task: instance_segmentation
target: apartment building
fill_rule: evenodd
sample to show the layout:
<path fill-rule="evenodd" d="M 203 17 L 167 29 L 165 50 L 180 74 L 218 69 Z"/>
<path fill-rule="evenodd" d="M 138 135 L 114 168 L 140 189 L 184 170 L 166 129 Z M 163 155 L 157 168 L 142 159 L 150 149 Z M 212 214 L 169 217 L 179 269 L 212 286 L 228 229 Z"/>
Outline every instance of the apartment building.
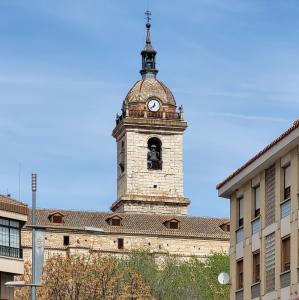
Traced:
<path fill-rule="evenodd" d="M 297 119 L 289 129 L 223 181 L 217 185 L 219 196 L 230 200 L 231 222 L 230 253 L 231 285 L 231 299 L 263 299 L 267 300 L 280 299 L 284 300 L 299 299 L 298 273 L 298 253 L 299 246 L 298 242 L 299 224 L 298 214 L 299 186 L 299 121 Z"/>
<path fill-rule="evenodd" d="M 0 299 L 3 300 L 13 299 L 13 289 L 5 287 L 4 282 L 13 281 L 15 275 L 19 275 L 24 273 L 24 264 L 21 243 L 21 229 L 27 220 L 28 213 L 28 209 L 27 205 L 10 197 L 0 195 Z"/>

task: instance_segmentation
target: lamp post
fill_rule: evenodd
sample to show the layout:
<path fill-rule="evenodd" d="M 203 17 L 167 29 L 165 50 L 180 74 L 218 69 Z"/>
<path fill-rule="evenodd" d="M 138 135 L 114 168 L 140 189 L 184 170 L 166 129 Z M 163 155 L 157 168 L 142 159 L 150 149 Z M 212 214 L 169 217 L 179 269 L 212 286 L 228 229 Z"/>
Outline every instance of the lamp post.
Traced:
<path fill-rule="evenodd" d="M 36 285 L 36 265 L 35 267 L 36 260 L 35 253 L 36 253 L 35 249 L 36 247 L 35 243 L 36 241 L 35 234 L 36 234 L 35 230 L 36 220 L 36 200 L 37 180 L 37 176 L 34 172 L 32 175 L 32 226 L 33 224 L 32 233 L 32 281 L 31 298 L 32 300 L 36 300 L 36 288 L 35 283 Z"/>

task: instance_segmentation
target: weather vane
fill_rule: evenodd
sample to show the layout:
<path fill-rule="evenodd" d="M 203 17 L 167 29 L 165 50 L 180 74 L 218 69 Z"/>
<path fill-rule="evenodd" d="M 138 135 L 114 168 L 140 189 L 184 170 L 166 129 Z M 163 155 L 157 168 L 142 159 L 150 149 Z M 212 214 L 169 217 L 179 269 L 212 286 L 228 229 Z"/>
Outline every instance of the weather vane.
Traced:
<path fill-rule="evenodd" d="M 147 22 L 147 24 L 150 24 L 151 17 L 151 13 L 148 9 L 145 13 Z"/>

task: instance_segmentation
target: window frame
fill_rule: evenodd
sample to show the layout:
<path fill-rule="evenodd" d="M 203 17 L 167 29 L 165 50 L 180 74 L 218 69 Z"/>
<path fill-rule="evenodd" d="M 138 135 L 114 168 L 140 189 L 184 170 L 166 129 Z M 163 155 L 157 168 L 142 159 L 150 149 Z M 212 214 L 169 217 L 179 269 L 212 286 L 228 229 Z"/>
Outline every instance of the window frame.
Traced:
<path fill-rule="evenodd" d="M 252 284 L 255 284 L 260 282 L 260 250 L 258 250 L 252 253 Z"/>
<path fill-rule="evenodd" d="M 260 194 L 261 196 L 260 189 L 260 185 L 256 185 L 258 186 L 253 187 L 253 218 L 256 218 L 260 216 L 261 199 Z M 258 209 L 257 206 L 257 201 L 258 203 Z M 257 192 L 258 190 L 258 194 Z"/>
<path fill-rule="evenodd" d="M 281 273 L 290 271 L 291 257 L 291 239 L 289 234 L 281 239 Z M 286 245 L 285 246 L 287 240 L 288 242 L 288 249 L 285 249 Z M 288 261 L 284 260 L 287 258 L 285 257 L 288 257 Z M 287 254 L 285 253 L 288 252 Z"/>
<path fill-rule="evenodd" d="M 291 164 L 287 164 L 287 165 L 283 167 L 283 197 L 282 201 L 287 200 L 291 198 Z M 287 185 L 287 178 L 289 182 Z"/>
<path fill-rule="evenodd" d="M 118 238 L 117 241 L 117 246 L 119 250 L 123 250 L 124 248 L 124 238 Z"/>
<path fill-rule="evenodd" d="M 244 263 L 243 258 L 236 261 L 236 274 L 237 272 L 236 280 L 236 284 L 237 290 L 243 289 L 244 283 Z M 242 266 L 242 268 L 239 267 Z"/>
<path fill-rule="evenodd" d="M 11 257 L 22 258 L 21 236 L 21 234 L 22 222 L 18 220 L 6 218 L 4 217 L 0 217 L 0 223 L 3 221 L 3 224 L 0 224 L 0 227 L 1 228 L 7 229 L 8 233 L 4 235 L 8 237 L 8 245 L 4 245 L 4 243 L 2 242 L 0 245 L 1 253 L 0 255 Z M 16 240 L 12 239 L 13 235 L 12 232 L 14 231 L 18 232 L 17 233 L 17 241 L 18 247 L 15 247 L 12 243 Z M 4 224 L 5 222 L 6 220 L 7 224 Z M 17 226 L 13 225 L 17 223 Z M 4 240 L 1 238 L 2 241 Z"/>
<path fill-rule="evenodd" d="M 237 226 L 238 228 L 243 227 L 244 221 L 244 197 L 242 196 L 237 198 L 237 219 L 238 221 Z M 242 214 L 242 218 L 241 216 Z M 240 205 L 241 204 L 243 205 Z"/>

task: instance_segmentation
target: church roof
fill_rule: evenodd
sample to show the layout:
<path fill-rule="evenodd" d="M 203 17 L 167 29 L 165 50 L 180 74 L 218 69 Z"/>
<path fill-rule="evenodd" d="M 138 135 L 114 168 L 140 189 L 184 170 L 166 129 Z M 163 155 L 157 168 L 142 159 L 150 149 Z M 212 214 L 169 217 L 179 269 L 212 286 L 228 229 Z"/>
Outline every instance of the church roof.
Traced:
<path fill-rule="evenodd" d="M 229 220 L 222 218 L 196 217 L 171 215 L 143 214 L 117 213 L 117 216 L 122 218 L 121 226 L 112 226 L 108 224 L 107 219 L 108 218 L 116 213 L 108 212 L 84 211 L 48 209 L 37 209 L 36 214 L 37 225 L 48 226 L 63 230 L 72 230 L 87 227 L 91 227 L 103 229 L 103 234 L 132 234 L 189 237 L 208 239 L 229 240 L 229 233 L 222 230 L 220 226 Z M 64 215 L 63 223 L 55 224 L 51 223 L 48 217 L 50 215 L 58 211 Z M 179 229 L 169 229 L 165 227 L 164 222 L 175 217 L 180 223 Z M 27 225 L 31 225 L 31 215 L 30 213 Z"/>
<path fill-rule="evenodd" d="M 177 106 L 173 95 L 169 88 L 165 84 L 159 80 L 155 78 L 147 78 L 138 81 L 135 83 L 128 93 L 124 101 L 124 104 L 127 104 L 139 102 L 146 102 L 150 98 L 158 98 L 163 104 Z"/>

